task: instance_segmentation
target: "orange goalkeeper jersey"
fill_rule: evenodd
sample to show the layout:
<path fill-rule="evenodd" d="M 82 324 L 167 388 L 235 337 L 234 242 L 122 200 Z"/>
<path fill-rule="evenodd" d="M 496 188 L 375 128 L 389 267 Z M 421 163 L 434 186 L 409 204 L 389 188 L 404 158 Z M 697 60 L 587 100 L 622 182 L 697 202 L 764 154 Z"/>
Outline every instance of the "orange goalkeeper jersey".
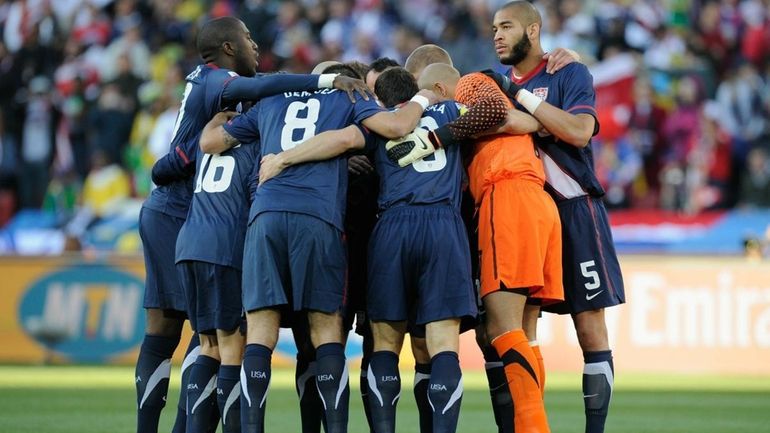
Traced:
<path fill-rule="evenodd" d="M 477 204 L 491 185 L 500 180 L 513 179 L 526 180 L 536 183 L 542 187 L 545 182 L 545 173 L 532 138 L 528 135 L 515 135 L 499 134 L 480 138 L 475 143 L 468 171 L 471 192 Z M 505 106 L 510 109 L 514 106 L 492 79 L 481 73 L 472 73 L 462 77 L 457 84 L 455 99 L 459 102 L 471 107 L 492 99 L 497 103 L 504 102 Z"/>

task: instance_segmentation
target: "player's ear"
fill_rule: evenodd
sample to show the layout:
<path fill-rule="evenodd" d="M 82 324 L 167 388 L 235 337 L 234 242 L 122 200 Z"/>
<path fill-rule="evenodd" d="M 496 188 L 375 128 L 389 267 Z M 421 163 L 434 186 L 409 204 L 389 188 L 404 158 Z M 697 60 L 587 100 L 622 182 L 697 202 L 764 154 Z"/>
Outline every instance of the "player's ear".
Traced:
<path fill-rule="evenodd" d="M 433 84 L 433 90 L 434 92 L 442 97 L 446 97 L 448 92 L 447 91 L 446 87 L 443 83 L 437 82 Z"/>
<path fill-rule="evenodd" d="M 530 40 L 530 41 L 534 41 L 538 40 L 540 32 L 540 24 L 535 22 L 536 23 L 531 23 L 527 28 L 527 35 Z"/>
<path fill-rule="evenodd" d="M 235 52 L 235 50 L 232 42 L 228 41 L 226 41 L 222 43 L 221 48 L 222 52 L 227 55 L 230 56 L 234 56 Z"/>

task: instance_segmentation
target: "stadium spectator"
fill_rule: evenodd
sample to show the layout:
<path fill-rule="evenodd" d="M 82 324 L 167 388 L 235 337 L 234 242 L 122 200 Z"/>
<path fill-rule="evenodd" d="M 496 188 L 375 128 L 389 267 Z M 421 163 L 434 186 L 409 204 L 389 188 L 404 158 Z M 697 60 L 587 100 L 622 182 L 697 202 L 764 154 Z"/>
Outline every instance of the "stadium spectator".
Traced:
<path fill-rule="evenodd" d="M 768 161 L 767 151 L 764 148 L 758 147 L 750 150 L 747 160 L 747 168 L 743 173 L 741 180 L 740 198 L 738 204 L 743 207 L 751 207 L 770 208 L 770 161 Z"/>

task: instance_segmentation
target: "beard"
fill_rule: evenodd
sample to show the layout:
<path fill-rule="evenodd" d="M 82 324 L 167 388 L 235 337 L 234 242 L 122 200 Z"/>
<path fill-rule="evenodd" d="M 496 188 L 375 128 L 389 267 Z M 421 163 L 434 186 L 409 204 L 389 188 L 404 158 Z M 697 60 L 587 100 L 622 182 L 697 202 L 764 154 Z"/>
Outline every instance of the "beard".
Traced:
<path fill-rule="evenodd" d="M 531 43 L 524 33 L 520 40 L 511 48 L 511 52 L 509 56 L 500 58 L 500 62 L 505 65 L 517 65 L 525 59 L 529 52 L 531 48 Z"/>

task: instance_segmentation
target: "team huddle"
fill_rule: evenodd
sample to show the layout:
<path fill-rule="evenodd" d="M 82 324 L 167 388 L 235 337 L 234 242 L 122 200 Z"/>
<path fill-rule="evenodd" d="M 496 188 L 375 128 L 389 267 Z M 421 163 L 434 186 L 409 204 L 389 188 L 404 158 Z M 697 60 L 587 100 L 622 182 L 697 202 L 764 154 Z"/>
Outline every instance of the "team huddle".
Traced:
<path fill-rule="evenodd" d="M 364 341 L 360 388 L 370 432 L 396 432 L 396 410 L 402 387 L 398 362 L 407 333 L 415 359 L 414 393 L 422 432 L 456 432 L 464 385 L 458 357 L 460 332 L 473 331 L 485 359 L 495 423 L 499 432 L 550 432 L 543 399 L 546 373 L 535 334 L 541 310 L 572 315 L 585 361 L 583 381 L 587 433 L 603 432 L 615 374 L 602 309 L 624 302 L 623 284 L 602 200 L 603 191 L 594 174 L 590 138 L 598 132 L 591 75 L 572 51 L 560 49 L 545 55 L 540 45 L 540 14 L 529 2 L 516 0 L 501 7 L 493 17 L 494 45 L 501 62 L 512 67 L 504 75 L 490 70 L 460 76 L 446 50 L 432 44 L 416 48 L 402 67 L 391 59 L 379 59 L 372 64 L 323 62 L 310 75 L 256 74 L 258 50 L 243 22 L 230 16 L 207 22 L 198 34 L 197 47 L 203 63 L 189 74 L 168 154 L 153 166 L 152 179 L 158 185 L 141 209 L 140 230 L 145 252 L 147 329 L 136 366 L 138 433 L 156 433 L 169 384 L 170 358 L 180 341 L 183 322 L 188 319 L 195 333 L 182 366 L 182 392 L 173 433 L 214 431 L 251 433 L 264 432 L 273 353 L 281 326 L 291 328 L 297 347 L 296 382 L 303 433 L 348 431 L 349 373 L 344 347 L 354 322 Z"/>

